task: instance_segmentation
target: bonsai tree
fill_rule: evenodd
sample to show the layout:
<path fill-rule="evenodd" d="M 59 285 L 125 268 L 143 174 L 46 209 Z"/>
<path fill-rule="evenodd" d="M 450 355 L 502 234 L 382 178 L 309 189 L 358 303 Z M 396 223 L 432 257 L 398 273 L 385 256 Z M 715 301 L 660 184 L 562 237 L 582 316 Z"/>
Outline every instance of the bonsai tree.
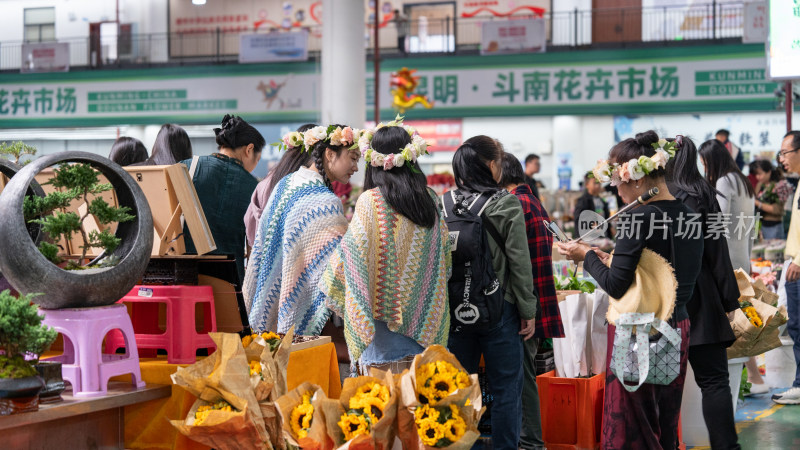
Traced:
<path fill-rule="evenodd" d="M 91 213 L 101 225 L 106 225 L 131 221 L 135 218 L 128 207 L 111 207 L 102 197 L 94 197 L 90 202 L 89 197 L 112 189 L 112 185 L 99 183 L 98 173 L 89 163 L 63 165 L 55 170 L 55 176 L 47 183 L 61 190 L 49 194 L 44 197 L 29 196 L 24 199 L 23 212 L 26 222 L 40 224 L 44 232 L 53 240 L 63 236 L 67 240 L 71 240 L 73 233 L 80 232 L 83 242 L 81 256 L 77 264 L 69 260 L 66 269 L 82 269 L 88 248 L 100 248 L 110 255 L 122 241 L 109 231 L 108 227 L 102 231 L 93 230 L 87 235 L 82 224 Z M 41 253 L 53 263 L 58 264 L 64 261 L 58 256 L 59 247 L 53 243 L 42 241 L 39 246 Z M 87 211 L 81 216 L 73 212 L 64 211 L 73 201 L 80 199 L 88 205 Z M 106 266 L 115 264 L 109 257 L 101 265 Z"/>
<path fill-rule="evenodd" d="M 3 353 L 0 357 L 0 378 L 21 378 L 38 374 L 33 366 L 37 361 L 25 361 L 26 353 L 34 354 L 37 358 L 48 349 L 56 338 L 58 333 L 53 329 L 41 323 L 44 316 L 39 316 L 37 307 L 31 303 L 31 299 L 37 294 L 22 295 L 18 298 L 12 295 L 9 290 L 0 291 L 0 349 Z"/>
<path fill-rule="evenodd" d="M 17 141 L 10 144 L 3 142 L 0 146 L 0 155 L 5 155 L 16 164 L 20 165 L 20 160 L 23 156 L 30 155 L 35 155 L 38 150 L 34 147 L 26 144 L 20 141 Z M 22 164 L 23 165 L 30 161 L 24 161 Z"/>

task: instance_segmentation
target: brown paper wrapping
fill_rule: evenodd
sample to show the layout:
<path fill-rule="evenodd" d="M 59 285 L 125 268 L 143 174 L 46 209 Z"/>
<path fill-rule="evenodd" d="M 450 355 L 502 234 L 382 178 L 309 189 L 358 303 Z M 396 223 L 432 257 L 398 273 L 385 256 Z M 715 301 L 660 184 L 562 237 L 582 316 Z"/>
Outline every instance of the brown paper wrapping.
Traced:
<path fill-rule="evenodd" d="M 417 367 L 431 362 L 440 361 L 448 362 L 461 371 L 467 372 L 454 355 L 441 346 L 434 345 L 427 348 L 423 353 L 416 356 L 410 369 L 404 371 L 400 379 L 400 403 L 398 407 L 398 435 L 403 445 L 404 450 L 428 449 L 419 437 L 415 423 L 414 410 L 420 405 L 416 391 L 416 373 Z M 458 450 L 471 448 L 480 435 L 477 429 L 478 422 L 485 409 L 482 405 L 482 397 L 477 374 L 469 374 L 471 385 L 464 389 L 458 389 L 436 404 L 436 406 L 448 406 L 454 404 L 459 406 L 460 413 L 467 425 L 467 430 L 461 440 L 445 448 Z M 468 399 L 470 404 L 466 405 Z"/>
<path fill-rule="evenodd" d="M 321 402 L 322 412 L 324 416 L 328 435 L 338 449 L 362 449 L 371 448 L 379 450 L 387 450 L 393 447 L 396 433 L 395 426 L 399 397 L 391 372 L 385 372 L 373 371 L 376 376 L 362 376 L 354 378 L 345 378 L 339 400 L 327 399 Z M 390 392 L 390 398 L 384 410 L 381 418 L 372 426 L 369 438 L 357 437 L 345 443 L 343 433 L 338 425 L 340 418 L 349 408 L 349 401 L 359 387 L 370 382 L 376 382 L 386 385 Z"/>
<path fill-rule="evenodd" d="M 230 412 L 220 411 L 212 411 L 202 425 L 194 425 L 196 411 L 200 406 L 212 403 L 199 399 L 194 403 L 185 420 L 174 420 L 170 421 L 173 426 L 179 430 L 182 434 L 195 441 L 219 450 L 232 450 L 245 448 L 258 449 L 271 449 L 272 447 L 269 442 L 265 442 L 262 432 L 250 416 L 248 409 Z M 215 401 L 220 400 L 223 396 L 219 395 Z M 207 394 L 211 390 L 205 390 Z"/>
<path fill-rule="evenodd" d="M 778 327 L 788 321 L 785 307 L 778 308 L 755 299 L 748 299 L 756 310 L 763 323 L 763 327 L 757 327 L 752 324 L 741 309 L 737 309 L 734 313 L 734 318 L 731 325 L 737 340 L 727 350 L 728 359 L 755 356 L 781 346 Z"/>
<path fill-rule="evenodd" d="M 323 390 L 318 386 L 305 381 L 301 385 L 277 399 L 275 403 L 278 412 L 282 420 L 282 435 L 289 444 L 297 447 L 306 448 L 315 448 L 323 450 L 328 450 L 333 448 L 333 443 L 328 436 L 327 431 L 325 418 L 322 411 L 322 402 L 327 399 Z M 311 427 L 306 438 L 298 440 L 293 434 L 290 423 L 292 411 L 297 405 L 301 403 L 303 394 L 309 391 L 313 393 L 311 400 L 314 410 Z"/>
<path fill-rule="evenodd" d="M 257 433 L 262 446 L 252 448 L 269 448 L 268 437 L 259 405 L 252 387 L 249 372 L 249 368 L 239 335 L 234 333 L 209 333 L 218 349 L 207 358 L 187 367 L 178 369 L 172 376 L 173 383 L 182 386 L 194 395 L 207 402 L 214 402 L 222 398 L 238 410 L 243 411 L 246 419 Z M 231 434 L 229 429 L 228 438 L 233 444 L 239 440 L 237 433 Z M 195 438 L 185 433 L 189 438 Z M 192 412 L 190 417 L 194 417 Z M 206 434 L 211 433 L 206 430 Z"/>

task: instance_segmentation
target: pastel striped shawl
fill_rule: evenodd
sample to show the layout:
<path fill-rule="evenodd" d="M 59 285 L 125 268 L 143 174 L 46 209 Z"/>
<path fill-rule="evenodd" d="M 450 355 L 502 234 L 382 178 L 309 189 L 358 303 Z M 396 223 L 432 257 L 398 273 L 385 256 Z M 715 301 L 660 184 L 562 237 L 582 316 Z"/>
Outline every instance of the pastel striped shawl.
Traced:
<path fill-rule="evenodd" d="M 300 170 L 283 178 L 276 186 L 261 217 L 247 268 L 243 289 L 249 316 L 250 327 L 255 331 L 270 331 L 287 332 L 294 324 L 296 335 L 318 335 L 330 313 L 325 305 L 324 296 L 318 288 L 318 282 L 330 257 L 348 227 L 341 202 L 325 185 L 319 174 L 303 167 Z"/>
<path fill-rule="evenodd" d="M 373 339 L 375 331 L 374 320 L 386 321 L 390 330 L 412 338 L 424 347 L 434 344 L 446 345 L 449 331 L 449 310 L 447 287 L 450 265 L 450 249 L 447 226 L 441 216 L 432 229 L 418 226 L 391 208 L 377 188 L 365 192 L 359 197 L 351 223 L 339 246 L 332 256 L 320 282 L 320 287 L 327 295 L 327 306 L 343 318 L 345 327 L 345 336 L 352 360 L 357 360 Z"/>

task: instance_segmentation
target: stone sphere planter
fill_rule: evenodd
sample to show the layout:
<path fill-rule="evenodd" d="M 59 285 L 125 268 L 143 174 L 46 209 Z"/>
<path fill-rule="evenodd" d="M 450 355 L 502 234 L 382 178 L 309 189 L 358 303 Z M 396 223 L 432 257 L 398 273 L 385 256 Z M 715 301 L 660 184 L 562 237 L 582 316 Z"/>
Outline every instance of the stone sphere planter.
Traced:
<path fill-rule="evenodd" d="M 10 161 L 0 157 L 0 172 L 8 178 L 10 179 L 20 171 L 22 167 Z M 41 231 L 41 225 L 37 224 L 26 224 L 29 234 L 37 246 L 44 236 L 44 235 Z M 26 192 L 26 195 L 35 195 L 40 197 L 44 197 L 45 193 L 39 184 L 35 180 L 30 183 Z"/>
<path fill-rule="evenodd" d="M 63 152 L 38 158 L 23 168 L 13 177 L 0 195 L 0 245 L 0 270 L 12 286 L 22 293 L 43 293 L 32 300 L 43 308 L 51 309 L 102 306 L 113 304 L 128 293 L 145 271 L 152 250 L 153 234 L 153 222 L 148 202 L 135 180 L 117 164 L 104 157 L 86 152 Z M 48 167 L 67 162 L 88 163 L 105 176 L 114 189 L 119 206 L 127 206 L 135 216 L 135 220 L 118 224 L 116 234 L 122 242 L 112 254 L 120 260 L 116 266 L 106 268 L 66 271 L 53 264 L 42 255 L 28 234 L 22 213 L 23 201 L 29 185 L 37 173 Z M 108 256 L 103 253 L 96 260 Z"/>

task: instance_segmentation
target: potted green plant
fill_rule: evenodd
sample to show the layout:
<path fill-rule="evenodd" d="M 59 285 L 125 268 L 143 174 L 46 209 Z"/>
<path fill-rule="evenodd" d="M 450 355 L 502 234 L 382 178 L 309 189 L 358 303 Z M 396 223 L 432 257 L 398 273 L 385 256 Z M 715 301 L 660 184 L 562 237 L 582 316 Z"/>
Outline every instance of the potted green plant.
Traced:
<path fill-rule="evenodd" d="M 42 324 L 43 316 L 38 315 L 38 308 L 30 302 L 36 294 L 13 296 L 8 289 L 0 292 L 0 364 L 0 416 L 21 412 L 34 411 L 38 409 L 38 395 L 44 384 L 34 367 L 40 355 L 48 349 L 57 336 L 57 331 Z M 26 356 L 34 356 L 33 360 L 26 359 Z"/>
<path fill-rule="evenodd" d="M 128 213 L 132 210 L 126 206 L 116 207 L 111 206 L 101 197 L 96 195 L 113 189 L 111 184 L 99 182 L 98 172 L 88 163 L 63 165 L 55 170 L 55 176 L 47 183 L 61 190 L 47 194 L 44 198 L 27 195 L 23 204 L 23 212 L 26 223 L 35 223 L 41 225 L 43 231 L 53 240 L 62 237 L 69 241 L 74 233 L 80 233 L 83 241 L 81 258 L 77 262 L 67 261 L 66 269 L 83 269 L 88 248 L 101 248 L 106 255 L 111 255 L 120 244 L 122 240 L 109 231 L 108 225 L 132 221 L 135 217 Z M 58 255 L 59 247 L 51 242 L 41 241 L 38 247 L 41 253 L 55 265 L 64 262 Z M 87 211 L 80 216 L 73 212 L 64 212 L 63 209 L 69 206 L 75 200 L 81 200 L 88 205 Z M 101 231 L 93 230 L 87 234 L 83 225 L 90 214 L 101 224 L 107 227 Z M 109 267 L 117 262 L 115 258 L 107 257 L 95 264 L 99 267 Z M 94 199 L 89 199 L 90 195 L 95 195 Z"/>
<path fill-rule="evenodd" d="M 38 150 L 34 147 L 26 144 L 20 141 L 16 141 L 9 144 L 3 142 L 0 146 L 0 155 L 4 155 L 10 157 L 6 159 L 12 160 L 13 156 L 13 163 L 17 165 L 24 165 L 31 161 L 30 160 L 21 162 L 19 161 L 26 156 L 34 156 Z"/>

